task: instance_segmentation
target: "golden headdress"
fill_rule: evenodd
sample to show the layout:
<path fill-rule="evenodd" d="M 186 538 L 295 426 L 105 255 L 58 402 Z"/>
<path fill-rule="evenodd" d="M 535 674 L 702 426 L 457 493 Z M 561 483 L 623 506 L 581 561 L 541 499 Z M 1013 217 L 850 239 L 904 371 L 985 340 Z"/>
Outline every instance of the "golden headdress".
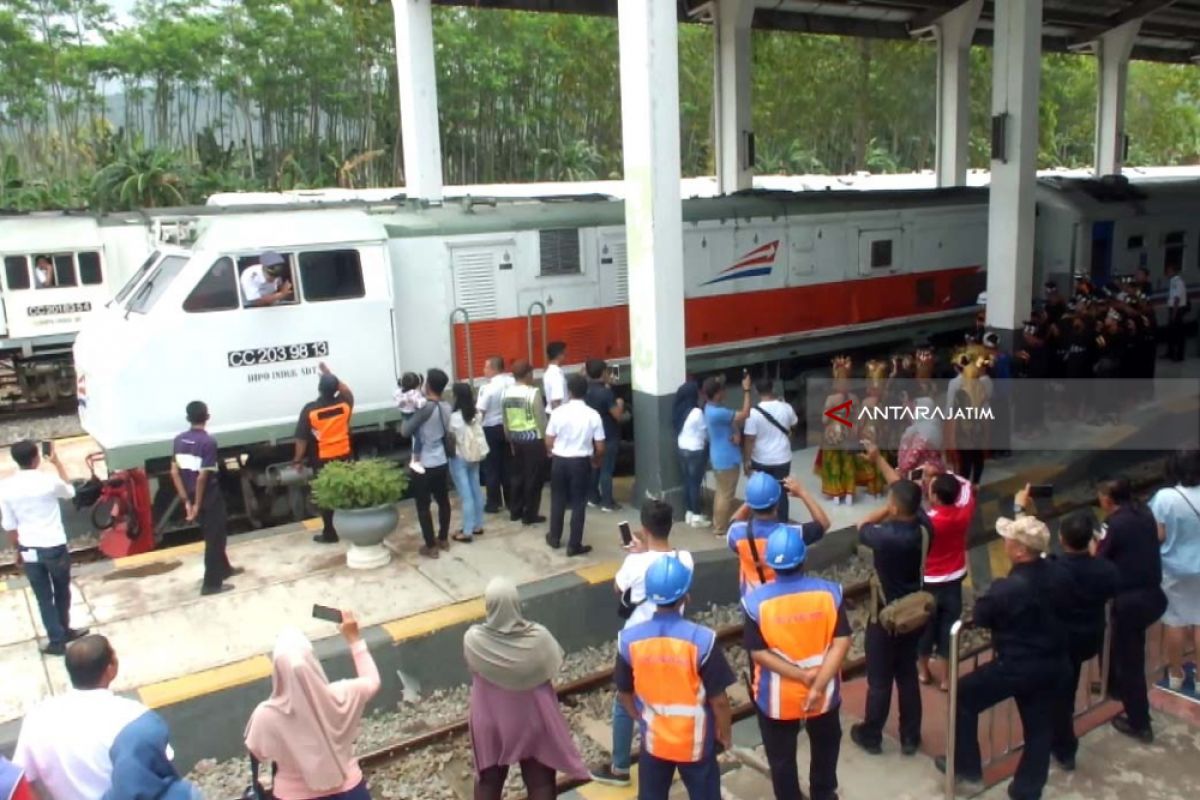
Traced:
<path fill-rule="evenodd" d="M 934 351 L 930 348 L 920 348 L 915 352 L 916 370 L 916 378 L 922 380 L 927 380 L 932 379 L 935 365 Z"/>
<path fill-rule="evenodd" d="M 832 360 L 832 373 L 834 378 L 849 378 L 851 375 L 853 364 L 852 360 L 848 355 L 835 356 Z"/>

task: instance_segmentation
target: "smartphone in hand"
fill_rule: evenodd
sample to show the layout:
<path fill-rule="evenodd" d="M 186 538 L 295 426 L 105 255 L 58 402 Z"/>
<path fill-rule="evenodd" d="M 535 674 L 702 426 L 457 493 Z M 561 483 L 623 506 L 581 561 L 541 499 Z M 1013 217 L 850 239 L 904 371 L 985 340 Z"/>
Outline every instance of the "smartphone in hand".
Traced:
<path fill-rule="evenodd" d="M 623 521 L 619 524 L 619 528 L 622 544 L 626 547 L 630 546 L 633 542 L 633 537 L 630 525 L 627 521 Z"/>
<path fill-rule="evenodd" d="M 1053 485 L 1049 484 L 1039 484 L 1030 486 L 1029 494 L 1030 498 L 1037 499 L 1045 499 L 1053 497 Z"/>
<path fill-rule="evenodd" d="M 312 615 L 314 618 L 334 623 L 340 625 L 343 621 L 343 614 L 341 610 L 331 607 L 317 604 L 313 604 Z"/>
<path fill-rule="evenodd" d="M 46 440 L 41 442 L 41 453 L 43 457 L 48 458 L 52 455 L 53 449 L 53 444 L 50 440 Z"/>
<path fill-rule="evenodd" d="M 917 468 L 910 471 L 909 475 L 909 479 L 914 482 L 919 482 L 923 480 L 923 468 Z"/>

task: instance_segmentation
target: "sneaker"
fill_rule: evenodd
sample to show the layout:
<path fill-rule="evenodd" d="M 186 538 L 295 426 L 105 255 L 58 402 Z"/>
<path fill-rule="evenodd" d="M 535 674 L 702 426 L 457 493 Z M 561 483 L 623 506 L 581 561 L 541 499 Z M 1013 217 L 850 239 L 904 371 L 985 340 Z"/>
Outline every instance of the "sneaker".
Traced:
<path fill-rule="evenodd" d="M 853 505 L 854 501 L 854 495 L 846 495 L 844 498 L 844 503 L 847 507 Z"/>
<path fill-rule="evenodd" d="M 82 628 L 80 629 L 68 629 L 67 636 L 67 643 L 72 642 L 89 634 L 89 628 Z"/>
<path fill-rule="evenodd" d="M 414 461 L 410 461 L 409 465 L 409 469 L 413 472 L 417 474 L 425 474 L 426 470 L 424 466 L 420 462 Z"/>
<path fill-rule="evenodd" d="M 615 772 L 609 764 L 606 764 L 601 767 L 590 770 L 590 776 L 593 781 L 605 785 L 623 787 L 627 787 L 631 785 L 631 778 L 629 772 L 621 773 Z"/>
<path fill-rule="evenodd" d="M 601 505 L 600 508 L 601 511 L 607 513 L 614 513 L 618 511 L 622 510 L 623 506 L 620 504 L 615 502 L 610 505 Z"/>
<path fill-rule="evenodd" d="M 983 790 L 983 780 L 982 775 L 967 775 L 956 771 L 955 776 L 955 783 L 964 786 L 971 793 Z M 934 764 L 938 771 L 945 774 L 947 770 L 946 756 L 935 756 Z"/>
<path fill-rule="evenodd" d="M 1186 678 L 1186 674 L 1179 675 L 1177 676 L 1168 672 L 1165 687 L 1172 691 L 1178 692 L 1182 691 Z"/>
<path fill-rule="evenodd" d="M 601 508 L 601 504 L 597 501 L 591 500 L 587 500 L 587 507 L 593 509 L 597 509 L 597 510 Z"/>
<path fill-rule="evenodd" d="M 693 524 L 694 517 L 693 513 L 689 511 L 685 511 L 685 525 L 690 527 L 694 527 L 694 522 Z"/>
<path fill-rule="evenodd" d="M 868 754 L 874 755 L 878 755 L 882 754 L 882 748 L 880 743 L 868 741 L 864 731 L 864 726 L 861 722 L 850 727 L 850 737 L 852 741 Z"/>
<path fill-rule="evenodd" d="M 710 527 L 712 524 L 711 519 L 701 514 L 697 514 L 693 516 L 693 527 L 701 528 Z"/>
<path fill-rule="evenodd" d="M 41 653 L 45 655 L 61 656 L 65 656 L 66 651 L 66 647 L 65 643 L 59 642 L 51 642 L 41 649 Z"/>
<path fill-rule="evenodd" d="M 1154 740 L 1154 736 L 1152 728 L 1148 726 L 1144 729 L 1138 729 L 1134 727 L 1126 715 L 1122 714 L 1114 718 L 1111 722 L 1112 727 L 1119 732 L 1137 740 L 1144 744 L 1152 744 Z"/>

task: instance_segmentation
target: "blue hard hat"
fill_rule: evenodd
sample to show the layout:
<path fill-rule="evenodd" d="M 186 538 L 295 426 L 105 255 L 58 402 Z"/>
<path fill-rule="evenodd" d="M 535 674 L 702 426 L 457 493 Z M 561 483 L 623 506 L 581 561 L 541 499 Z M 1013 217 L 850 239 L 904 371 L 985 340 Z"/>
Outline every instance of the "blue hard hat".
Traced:
<path fill-rule="evenodd" d="M 693 572 L 674 555 L 664 555 L 652 563 L 645 575 L 645 592 L 647 601 L 659 606 L 672 605 L 685 595 L 690 587 Z"/>
<path fill-rule="evenodd" d="M 775 508 L 779 501 L 782 490 L 779 481 L 767 473 L 761 472 L 754 472 L 749 478 L 746 488 L 746 503 L 754 510 L 763 511 Z"/>
<path fill-rule="evenodd" d="M 805 561 L 806 553 L 806 547 L 802 535 L 794 529 L 786 525 L 780 524 L 768 535 L 765 553 L 766 565 L 773 569 L 790 569 L 798 567 Z"/>

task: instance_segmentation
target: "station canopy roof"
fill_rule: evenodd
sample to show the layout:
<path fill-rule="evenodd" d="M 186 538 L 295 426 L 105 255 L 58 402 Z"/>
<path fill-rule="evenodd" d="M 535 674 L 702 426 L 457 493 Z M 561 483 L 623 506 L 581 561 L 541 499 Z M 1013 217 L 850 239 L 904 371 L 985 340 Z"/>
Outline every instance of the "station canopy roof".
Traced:
<path fill-rule="evenodd" d="M 1180 63 L 1200 61 L 1200 0 L 1044 0 L 1043 23 L 1045 52 L 1083 50 L 1100 34 L 1135 18 L 1144 18 L 1131 56 L 1136 59 Z M 908 39 L 925 35 L 934 19 L 962 4 L 963 0 L 758 0 L 753 26 L 760 29 L 891 39 Z M 615 16 L 617 0 L 433 0 L 438 5 Z M 981 21 L 975 36 L 975 44 L 990 45 L 993 37 L 992 25 L 996 5 L 1007 0 L 989 0 L 984 3 Z M 682 21 L 705 21 L 706 0 L 675 0 Z M 645 0 L 649 2 L 665 2 L 671 0 Z"/>

